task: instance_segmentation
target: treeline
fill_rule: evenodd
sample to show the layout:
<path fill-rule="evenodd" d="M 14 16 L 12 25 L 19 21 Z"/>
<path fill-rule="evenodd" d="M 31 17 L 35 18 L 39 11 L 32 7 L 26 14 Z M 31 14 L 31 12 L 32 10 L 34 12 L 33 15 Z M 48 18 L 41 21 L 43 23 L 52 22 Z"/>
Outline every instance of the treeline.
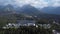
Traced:
<path fill-rule="evenodd" d="M 42 28 L 44 29 L 42 29 L 39 27 L 35 28 L 37 27 L 32 26 L 28 27 L 23 26 L 17 29 L 14 28 L 10 29 L 2 30 L 1 29 L 0 34 L 52 34 L 52 30 Z"/>
<path fill-rule="evenodd" d="M 59 26 L 55 24 L 54 24 L 50 27 L 52 28 L 46 29 L 40 26 L 37 27 L 33 26 L 20 26 L 20 28 L 16 28 L 4 29 L 0 28 L 0 34 L 53 34 L 52 30 L 55 30 L 60 31 L 60 26 Z"/>

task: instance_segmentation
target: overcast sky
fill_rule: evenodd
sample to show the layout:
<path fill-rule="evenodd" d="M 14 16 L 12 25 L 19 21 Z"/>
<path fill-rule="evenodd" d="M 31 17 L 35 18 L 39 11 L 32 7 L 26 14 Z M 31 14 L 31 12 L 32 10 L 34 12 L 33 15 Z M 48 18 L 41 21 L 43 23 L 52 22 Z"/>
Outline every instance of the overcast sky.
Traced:
<path fill-rule="evenodd" d="M 0 5 L 6 5 L 10 4 L 20 6 L 20 7 L 26 4 L 29 4 L 33 6 L 38 8 L 42 8 L 50 6 L 55 7 L 59 7 L 60 5 L 60 0 L 0 0 Z"/>

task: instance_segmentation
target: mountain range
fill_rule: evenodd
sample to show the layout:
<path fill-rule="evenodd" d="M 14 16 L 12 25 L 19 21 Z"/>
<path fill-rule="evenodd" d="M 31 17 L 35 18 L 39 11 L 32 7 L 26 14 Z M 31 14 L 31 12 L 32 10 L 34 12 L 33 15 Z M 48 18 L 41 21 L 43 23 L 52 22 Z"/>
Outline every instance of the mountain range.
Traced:
<path fill-rule="evenodd" d="M 5 14 L 3 15 L 8 14 L 14 14 L 14 13 L 18 14 L 22 13 L 23 14 L 32 15 L 36 15 L 36 16 L 43 13 L 39 12 L 41 11 L 36 8 L 30 5 L 24 5 L 23 7 L 19 7 L 15 8 L 11 5 L 10 4 L 6 6 L 0 6 L 1 7 L 0 10 L 0 14 Z"/>
<path fill-rule="evenodd" d="M 60 12 L 60 7 L 55 8 L 53 7 L 46 7 L 40 10 L 30 5 L 25 5 L 22 7 L 18 7 L 16 8 L 12 5 L 9 4 L 5 6 L 0 6 L 0 16 L 4 15 L 15 14 L 21 14 L 33 16 L 44 17 L 49 18 L 47 17 L 60 17 L 60 13 L 59 10 Z M 57 15 L 58 15 L 59 16 L 57 16 Z"/>

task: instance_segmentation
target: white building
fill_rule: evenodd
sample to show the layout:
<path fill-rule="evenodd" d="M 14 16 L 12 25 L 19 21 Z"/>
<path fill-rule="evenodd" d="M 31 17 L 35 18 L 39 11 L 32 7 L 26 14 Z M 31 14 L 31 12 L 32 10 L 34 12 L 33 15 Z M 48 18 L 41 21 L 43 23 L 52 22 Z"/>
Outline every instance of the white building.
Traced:
<path fill-rule="evenodd" d="M 60 32 L 56 31 L 57 30 L 52 30 L 53 34 L 60 34 Z"/>

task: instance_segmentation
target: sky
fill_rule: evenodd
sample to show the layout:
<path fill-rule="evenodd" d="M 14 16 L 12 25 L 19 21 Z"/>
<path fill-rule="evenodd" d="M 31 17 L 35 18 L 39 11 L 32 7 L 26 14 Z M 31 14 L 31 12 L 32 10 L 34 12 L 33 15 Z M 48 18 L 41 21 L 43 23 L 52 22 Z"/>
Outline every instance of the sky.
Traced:
<path fill-rule="evenodd" d="M 30 5 L 35 7 L 38 8 L 42 8 L 51 6 L 54 7 L 60 7 L 60 0 L 0 0 L 0 5 L 8 5 L 9 4 L 18 6 L 22 7 L 23 5 L 30 4 Z"/>

